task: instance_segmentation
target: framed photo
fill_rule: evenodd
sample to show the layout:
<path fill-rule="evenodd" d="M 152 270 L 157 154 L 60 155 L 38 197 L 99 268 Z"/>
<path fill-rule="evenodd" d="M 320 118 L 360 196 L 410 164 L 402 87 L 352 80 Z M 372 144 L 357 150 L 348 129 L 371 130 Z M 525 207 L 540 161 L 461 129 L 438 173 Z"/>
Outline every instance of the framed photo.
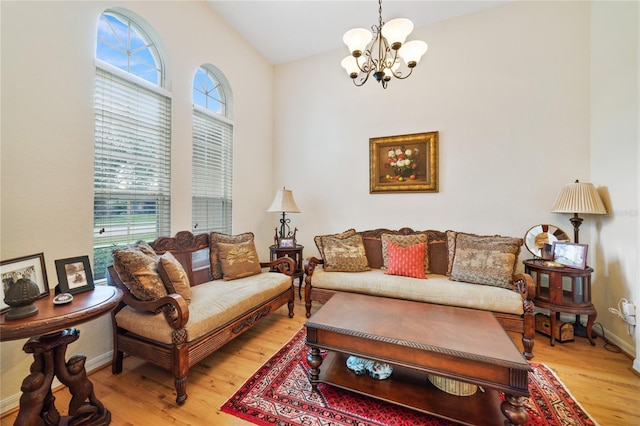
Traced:
<path fill-rule="evenodd" d="M 39 299 L 50 294 L 45 266 L 43 253 L 36 254 L 8 260 L 4 260 L 0 262 L 0 276 L 2 280 L 2 300 L 0 300 L 0 312 L 6 312 L 10 307 L 4 301 L 6 292 L 12 284 L 22 278 L 26 278 L 35 282 L 40 290 Z"/>
<path fill-rule="evenodd" d="M 569 267 L 580 269 L 586 269 L 586 260 L 588 248 L 588 245 L 584 244 L 571 243 L 567 242 L 553 242 L 552 250 L 553 254 L 553 261 Z"/>
<path fill-rule="evenodd" d="M 278 247 L 283 248 L 295 248 L 296 244 L 295 240 L 292 238 L 280 238 L 278 242 Z"/>
<path fill-rule="evenodd" d="M 374 138 L 370 138 L 370 193 L 407 192 L 438 192 L 438 132 L 432 132 Z"/>
<path fill-rule="evenodd" d="M 94 283 L 88 256 L 80 256 L 71 258 L 56 260 L 55 262 L 60 291 L 62 293 L 69 293 L 74 294 L 94 289 Z"/>

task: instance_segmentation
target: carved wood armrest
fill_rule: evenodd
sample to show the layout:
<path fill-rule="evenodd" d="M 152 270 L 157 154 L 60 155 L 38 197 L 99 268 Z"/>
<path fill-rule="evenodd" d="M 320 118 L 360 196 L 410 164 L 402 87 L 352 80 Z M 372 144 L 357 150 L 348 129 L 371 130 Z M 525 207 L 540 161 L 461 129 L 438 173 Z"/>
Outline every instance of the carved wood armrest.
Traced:
<path fill-rule="evenodd" d="M 132 297 L 128 292 L 124 292 L 122 301 L 136 310 L 157 313 L 163 313 L 167 322 L 173 329 L 177 329 L 186 325 L 189 319 L 189 309 L 186 300 L 179 294 L 173 293 L 153 301 L 141 301 Z"/>
<path fill-rule="evenodd" d="M 296 263 L 292 258 L 287 257 L 283 256 L 283 257 L 277 259 L 273 261 L 267 262 L 260 262 L 261 268 L 268 267 L 271 269 L 277 269 L 281 273 L 291 276 L 295 273 Z"/>
<path fill-rule="evenodd" d="M 533 300 L 535 297 L 536 288 L 532 278 L 529 274 L 522 273 L 514 275 L 513 279 L 518 291 L 524 300 Z"/>
<path fill-rule="evenodd" d="M 308 278 L 309 282 L 309 286 L 310 284 L 310 278 L 315 270 L 316 266 L 320 265 L 324 263 L 322 259 L 319 259 L 315 257 L 309 257 L 304 260 L 303 267 L 305 274 L 308 277 L 304 279 L 306 283 Z"/>

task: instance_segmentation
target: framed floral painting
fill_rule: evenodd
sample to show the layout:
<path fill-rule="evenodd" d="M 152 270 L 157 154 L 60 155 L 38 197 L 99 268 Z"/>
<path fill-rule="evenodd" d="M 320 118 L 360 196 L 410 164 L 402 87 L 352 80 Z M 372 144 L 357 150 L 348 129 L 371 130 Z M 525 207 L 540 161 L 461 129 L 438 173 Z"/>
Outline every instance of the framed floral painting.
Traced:
<path fill-rule="evenodd" d="M 374 138 L 370 138 L 370 193 L 401 192 L 438 192 L 438 132 L 431 132 Z"/>

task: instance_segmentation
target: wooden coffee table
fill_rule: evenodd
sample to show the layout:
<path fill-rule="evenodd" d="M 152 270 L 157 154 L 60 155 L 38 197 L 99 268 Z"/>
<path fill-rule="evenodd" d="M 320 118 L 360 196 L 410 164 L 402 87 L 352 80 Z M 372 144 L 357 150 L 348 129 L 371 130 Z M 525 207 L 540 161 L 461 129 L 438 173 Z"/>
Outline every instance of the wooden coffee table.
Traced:
<path fill-rule="evenodd" d="M 309 370 L 309 379 L 315 391 L 319 383 L 326 383 L 461 423 L 473 425 L 523 425 L 529 420 L 524 406 L 524 398 L 529 397 L 528 374 L 532 369 L 493 315 L 488 312 L 408 301 L 346 293 L 337 293 L 306 322 Z M 394 370 L 390 378 L 380 381 L 366 375 L 358 376 L 346 367 L 345 362 L 349 354 L 393 364 Z M 428 381 L 426 372 L 481 386 L 477 393 L 470 396 L 454 396 L 439 390 Z M 321 348 L 329 351 L 324 361 L 320 353 Z M 505 392 L 505 401 L 501 402 L 499 392 Z"/>

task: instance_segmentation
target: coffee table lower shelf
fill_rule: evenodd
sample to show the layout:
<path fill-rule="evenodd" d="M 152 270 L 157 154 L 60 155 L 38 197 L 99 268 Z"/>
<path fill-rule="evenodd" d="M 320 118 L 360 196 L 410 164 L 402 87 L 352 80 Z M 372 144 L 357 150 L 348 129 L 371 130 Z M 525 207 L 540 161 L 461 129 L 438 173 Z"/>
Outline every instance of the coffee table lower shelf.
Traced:
<path fill-rule="evenodd" d="M 348 355 L 329 351 L 320 367 L 319 382 L 328 384 L 422 412 L 464 424 L 482 426 L 504 425 L 505 418 L 500 409 L 501 397 L 496 390 L 484 388 L 484 392 L 480 389 L 472 396 L 459 396 L 451 395 L 440 390 L 430 383 L 427 378 L 426 373 L 396 365 L 390 378 L 383 380 L 375 380 L 367 375 L 357 376 L 345 366 Z"/>

